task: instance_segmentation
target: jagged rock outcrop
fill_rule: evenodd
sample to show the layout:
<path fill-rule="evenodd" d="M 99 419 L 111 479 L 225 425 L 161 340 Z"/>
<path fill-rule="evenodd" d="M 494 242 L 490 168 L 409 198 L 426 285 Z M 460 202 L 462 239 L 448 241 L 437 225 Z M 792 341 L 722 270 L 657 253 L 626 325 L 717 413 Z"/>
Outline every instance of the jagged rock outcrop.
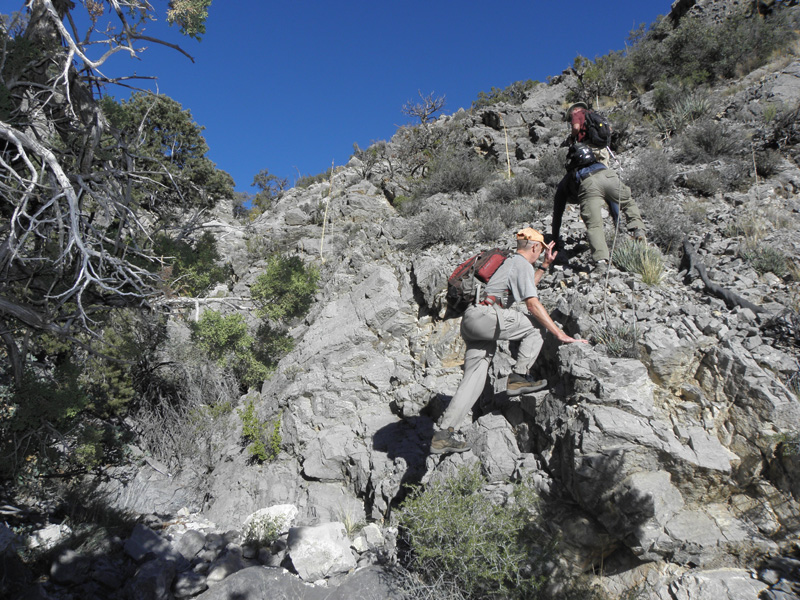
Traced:
<path fill-rule="evenodd" d="M 638 342 L 628 358 L 614 357 L 603 344 L 562 346 L 548 339 L 534 370 L 550 382 L 547 390 L 512 400 L 503 393 L 513 348 L 501 343 L 484 394 L 465 433 L 473 451 L 444 457 L 429 456 L 427 445 L 436 419 L 458 386 L 463 350 L 457 319 L 444 319 L 443 290 L 451 268 L 479 245 L 508 244 L 516 224 L 490 243 L 476 241 L 476 211 L 489 192 L 438 194 L 416 215 L 401 214 L 387 199 L 387 164 L 366 173 L 357 158 L 335 172 L 330 182 L 288 191 L 245 231 L 233 222 L 214 224 L 227 235 L 224 249 L 237 277 L 227 294 L 244 298 L 264 263 L 242 259 L 245 236 L 269 238 L 271 247 L 293 252 L 321 267 L 321 284 L 311 312 L 290 331 L 296 345 L 261 389 L 250 391 L 262 419 L 281 418 L 282 450 L 274 461 L 255 466 L 236 439 L 222 446 L 209 474 L 170 473 L 150 460 L 130 480 L 111 489 L 115 506 L 143 513 L 176 514 L 185 507 L 214 523 L 206 529 L 161 532 L 140 525 L 123 545 L 135 572 L 117 576 L 136 597 L 224 598 L 246 593 L 335 598 L 391 596 L 393 585 L 381 568 L 394 561 L 391 516 L 409 483 L 428 482 L 466 464 L 478 464 L 499 497 L 516 481 L 528 478 L 542 497 L 542 513 L 551 533 L 562 538 L 558 571 L 571 574 L 605 569 L 601 583 L 613 598 L 638 590 L 658 600 L 799 598 L 796 538 L 800 516 L 800 461 L 796 447 L 800 416 L 797 392 L 786 385 L 798 373 L 797 324 L 790 319 L 794 290 L 786 279 L 757 272 L 740 257 L 737 242 L 724 233 L 746 209 L 780 212 L 790 225 L 765 231 L 761 243 L 781 246 L 792 259 L 800 254 L 797 193 L 800 179 L 791 144 L 775 173 L 744 190 L 717 193 L 702 199 L 704 219 L 689 238 L 710 279 L 747 301 L 734 306 L 706 292 L 706 283 L 682 271 L 678 256 L 669 257 L 661 285 L 644 285 L 642 277 L 613 269 L 603 281 L 586 275 L 582 225 L 575 210 L 566 211 L 563 228 L 569 254 L 541 283 L 541 299 L 568 333 L 592 339 L 600 326 L 635 326 Z M 498 169 L 526 176 L 563 141 L 565 96 L 574 80 L 567 74 L 532 89 L 523 105 L 500 104 L 440 119 L 434 126 L 463 126 L 472 149 L 498 160 Z M 800 63 L 793 61 L 752 72 L 734 89 L 712 97 L 714 113 L 719 120 L 758 123 L 768 102 L 796 105 L 800 99 Z M 408 247 L 409 235 L 432 217 L 434 207 L 459 216 L 465 239 L 424 249 Z M 239 536 L 251 513 L 289 510 L 281 541 L 265 549 L 246 548 Z M 635 168 L 652 134 L 643 125 L 630 132 L 631 147 L 619 154 L 624 173 Z M 102 578 L 73 555 L 62 555 L 54 577 Z M 525 222 L 549 233 L 550 209 L 539 197 L 526 203 Z M 683 187 L 660 200 L 681 212 L 700 201 Z M 651 114 L 652 97 L 631 98 L 629 109 Z M 372 522 L 351 539 L 343 523 Z M 318 209 L 326 203 L 329 221 L 323 233 Z M 323 532 L 333 535 L 311 544 L 310 535 Z M 327 577 L 329 589 L 309 585 Z"/>

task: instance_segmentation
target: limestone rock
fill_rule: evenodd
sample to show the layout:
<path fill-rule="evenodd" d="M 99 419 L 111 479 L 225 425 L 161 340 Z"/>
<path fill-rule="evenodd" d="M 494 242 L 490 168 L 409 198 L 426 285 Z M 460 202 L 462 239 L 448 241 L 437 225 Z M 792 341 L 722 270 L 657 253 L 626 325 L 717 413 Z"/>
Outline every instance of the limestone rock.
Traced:
<path fill-rule="evenodd" d="M 352 552 L 342 523 L 333 522 L 313 527 L 294 527 L 290 529 L 288 541 L 288 553 L 297 572 L 304 581 L 312 582 L 337 573 L 344 573 L 356 567 L 356 561 Z"/>

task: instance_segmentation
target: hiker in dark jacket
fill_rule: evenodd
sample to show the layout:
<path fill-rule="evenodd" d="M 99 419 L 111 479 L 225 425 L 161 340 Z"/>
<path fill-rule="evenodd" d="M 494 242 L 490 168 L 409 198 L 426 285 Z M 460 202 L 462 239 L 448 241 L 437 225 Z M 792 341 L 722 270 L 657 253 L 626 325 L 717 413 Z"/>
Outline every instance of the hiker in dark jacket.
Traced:
<path fill-rule="evenodd" d="M 607 147 L 594 145 L 588 141 L 586 131 L 586 114 L 590 110 L 587 104 L 583 102 L 577 102 L 569 107 L 565 114 L 565 119 L 570 125 L 570 131 L 565 145 L 571 146 L 577 143 L 582 143 L 588 145 L 592 150 L 598 162 L 602 163 L 605 167 L 610 167 L 610 153 Z"/>
<path fill-rule="evenodd" d="M 430 446 L 431 453 L 463 452 L 469 449 L 467 443 L 456 438 L 455 433 L 484 389 L 489 367 L 493 359 L 498 340 L 520 341 L 517 359 L 507 383 L 507 395 L 512 396 L 534 392 L 547 386 L 547 380 L 532 381 L 528 375 L 543 345 L 542 329 L 551 332 L 561 343 L 588 342 L 571 338 L 554 322 L 538 298 L 537 285 L 555 257 L 552 243 L 547 246 L 541 233 L 531 228 L 525 228 L 517 233 L 517 251 L 501 265 L 487 283 L 480 303 L 468 307 L 462 318 L 461 333 L 466 343 L 466 348 L 463 379 L 441 419 L 440 430 L 434 433 Z M 511 308 L 517 302 L 524 302 L 529 314 Z M 545 253 L 541 266 L 535 270 L 533 266 L 543 252 Z"/>
<path fill-rule="evenodd" d="M 625 216 L 628 230 L 637 241 L 645 241 L 645 228 L 638 207 L 631 197 L 630 188 L 622 183 L 616 172 L 599 162 L 589 146 L 582 144 L 575 144 L 570 148 L 567 158 L 567 173 L 559 184 L 555 195 L 552 226 L 552 236 L 557 248 L 561 245 L 560 234 L 563 213 L 568 202 L 576 202 L 580 204 L 581 217 L 587 229 L 587 239 L 592 252 L 592 259 L 595 264 L 594 272 L 600 275 L 607 271 L 610 255 L 604 234 L 601 209 L 606 204 L 616 226 L 618 223 L 620 208 Z"/>

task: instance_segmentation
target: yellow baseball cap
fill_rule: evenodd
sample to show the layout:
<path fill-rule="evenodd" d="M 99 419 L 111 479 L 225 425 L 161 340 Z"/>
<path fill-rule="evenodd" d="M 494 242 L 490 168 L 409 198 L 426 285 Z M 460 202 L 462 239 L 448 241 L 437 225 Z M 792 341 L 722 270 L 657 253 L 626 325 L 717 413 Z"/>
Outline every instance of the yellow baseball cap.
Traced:
<path fill-rule="evenodd" d="M 532 228 L 528 227 L 521 230 L 517 232 L 516 236 L 518 240 L 527 240 L 539 242 L 544 244 L 544 238 L 542 234 L 538 231 Z"/>

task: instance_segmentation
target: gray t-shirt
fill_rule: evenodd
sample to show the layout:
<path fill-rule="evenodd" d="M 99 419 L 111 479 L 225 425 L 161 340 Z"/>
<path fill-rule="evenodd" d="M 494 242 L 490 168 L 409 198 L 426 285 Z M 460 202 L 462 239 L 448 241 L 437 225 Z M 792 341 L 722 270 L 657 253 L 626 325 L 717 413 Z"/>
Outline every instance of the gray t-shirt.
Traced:
<path fill-rule="evenodd" d="M 506 309 L 514 303 L 533 297 L 539 297 L 535 282 L 535 270 L 532 264 L 520 254 L 516 253 L 504 262 L 487 283 L 484 291 L 485 295 L 495 296 L 503 299 L 503 305 Z"/>

